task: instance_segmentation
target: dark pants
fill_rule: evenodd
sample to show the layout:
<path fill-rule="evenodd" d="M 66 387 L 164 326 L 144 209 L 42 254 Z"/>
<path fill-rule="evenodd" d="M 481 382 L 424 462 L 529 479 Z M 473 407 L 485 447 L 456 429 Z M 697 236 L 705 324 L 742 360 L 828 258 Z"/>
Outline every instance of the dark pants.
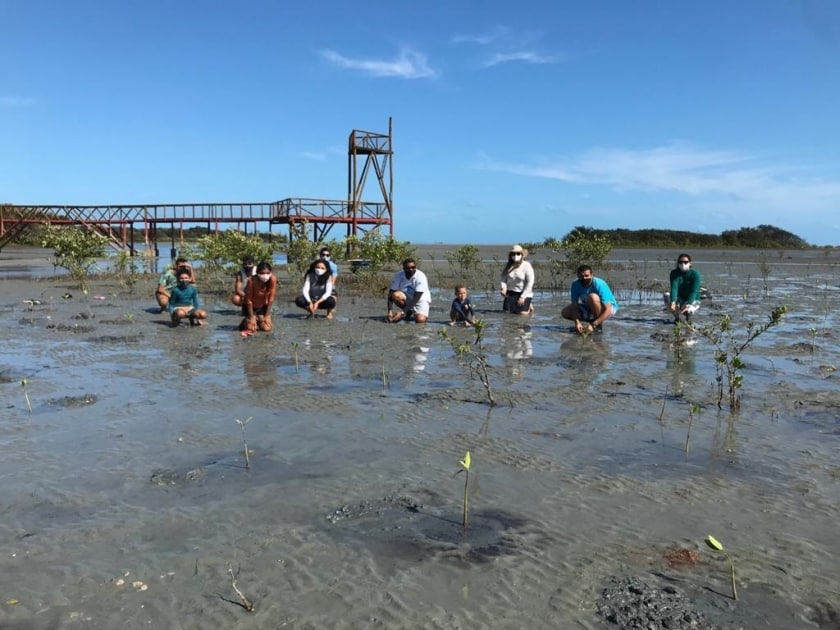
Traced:
<path fill-rule="evenodd" d="M 319 309 L 327 310 L 331 310 L 335 308 L 336 302 L 335 298 L 332 296 L 330 296 L 319 305 Z M 304 296 L 300 295 L 295 299 L 295 304 L 299 307 L 306 310 L 308 309 L 308 302 Z"/>
<path fill-rule="evenodd" d="M 525 313 L 530 310 L 531 302 L 531 298 L 526 298 L 522 304 L 519 304 L 518 301 L 521 296 L 521 292 L 514 292 L 508 291 L 503 302 L 503 311 L 516 314 Z"/>

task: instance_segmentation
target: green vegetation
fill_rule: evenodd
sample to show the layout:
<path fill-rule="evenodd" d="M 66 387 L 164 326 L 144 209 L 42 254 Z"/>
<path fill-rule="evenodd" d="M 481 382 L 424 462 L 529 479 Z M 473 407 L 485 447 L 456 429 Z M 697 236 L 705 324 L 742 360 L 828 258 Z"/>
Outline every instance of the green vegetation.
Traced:
<path fill-rule="evenodd" d="M 606 238 L 613 248 L 745 248 L 768 249 L 801 249 L 811 247 L 805 240 L 789 232 L 771 225 L 760 225 L 756 227 L 743 227 L 737 230 L 724 231 L 720 235 L 652 228 L 636 230 L 620 229 L 605 230 L 579 226 L 570 231 L 561 241 L 551 237 L 545 239 L 543 246 L 556 251 L 567 247 L 557 246 L 564 242 L 571 247 L 582 237 L 589 239 Z M 594 264 L 590 259 L 589 264 Z"/>
<path fill-rule="evenodd" d="M 729 555 L 721 543 L 717 539 L 710 535 L 708 535 L 705 540 L 706 544 L 712 549 L 723 553 L 730 565 L 731 573 L 731 586 L 733 599 L 737 601 L 738 598 L 736 586 L 735 569 L 734 563 Z"/>
<path fill-rule="evenodd" d="M 54 264 L 67 269 L 74 281 L 76 281 L 83 292 L 87 293 L 89 285 L 88 278 L 96 264 L 97 259 L 104 256 L 107 238 L 100 234 L 80 228 L 70 227 L 47 226 L 42 236 L 41 247 L 54 249 Z"/>
<path fill-rule="evenodd" d="M 491 407 L 495 406 L 496 402 L 489 375 L 489 361 L 484 344 L 484 337 L 488 322 L 477 319 L 472 327 L 474 334 L 474 342 L 466 341 L 462 342 L 444 329 L 439 331 L 439 336 L 449 342 L 460 362 L 466 362 L 471 374 L 475 375 L 481 382 L 487 397 L 488 403 Z"/>
<path fill-rule="evenodd" d="M 746 324 L 746 328 L 742 338 L 738 338 L 738 331 L 733 326 L 731 316 L 726 314 L 715 324 L 695 329 L 712 342 L 715 346 L 716 379 L 718 384 L 718 408 L 722 407 L 724 375 L 727 379 L 730 411 L 736 411 L 740 406 L 740 397 L 737 392 L 743 387 L 743 376 L 742 371 L 745 365 L 741 357 L 743 351 L 747 349 L 756 338 L 771 328 L 780 324 L 790 307 L 783 305 L 773 309 L 769 316 L 767 321 L 759 325 L 751 321 Z"/>
<path fill-rule="evenodd" d="M 466 244 L 457 249 L 446 254 L 446 259 L 452 268 L 467 274 L 471 271 L 477 271 L 481 261 L 478 247 L 470 244 Z"/>

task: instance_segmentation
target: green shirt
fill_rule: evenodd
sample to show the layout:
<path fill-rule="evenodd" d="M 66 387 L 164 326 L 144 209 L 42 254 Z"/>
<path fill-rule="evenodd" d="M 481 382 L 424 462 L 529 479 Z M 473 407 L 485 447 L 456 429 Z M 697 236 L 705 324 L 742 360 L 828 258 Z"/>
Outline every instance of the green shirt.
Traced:
<path fill-rule="evenodd" d="M 693 268 L 689 268 L 685 273 L 676 268 L 670 272 L 670 299 L 672 303 L 685 304 L 692 304 L 699 302 L 700 296 L 701 280 L 701 276 L 699 272 Z"/>

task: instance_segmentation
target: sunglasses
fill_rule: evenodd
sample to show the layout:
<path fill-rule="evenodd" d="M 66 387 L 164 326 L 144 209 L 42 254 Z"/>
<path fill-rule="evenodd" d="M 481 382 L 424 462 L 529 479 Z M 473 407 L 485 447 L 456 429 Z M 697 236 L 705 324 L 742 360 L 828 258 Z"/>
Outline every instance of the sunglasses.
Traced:
<path fill-rule="evenodd" d="M 404 269 L 405 270 L 407 271 L 416 270 L 416 266 L 405 266 Z"/>

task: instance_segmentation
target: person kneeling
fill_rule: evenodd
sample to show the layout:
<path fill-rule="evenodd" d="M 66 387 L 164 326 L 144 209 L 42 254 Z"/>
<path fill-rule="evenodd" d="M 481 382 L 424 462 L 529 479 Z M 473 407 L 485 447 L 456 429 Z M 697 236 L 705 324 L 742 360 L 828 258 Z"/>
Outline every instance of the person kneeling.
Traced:
<path fill-rule="evenodd" d="M 248 282 L 244 305 L 246 313 L 245 319 L 240 326 L 244 333 L 252 333 L 258 330 L 269 333 L 273 328 L 271 316 L 271 310 L 276 293 L 277 285 L 277 280 L 272 271 L 271 265 L 264 261 L 257 265 L 257 275 Z"/>
<path fill-rule="evenodd" d="M 324 258 L 313 261 L 304 277 L 304 283 L 300 294 L 295 300 L 295 305 L 307 311 L 307 318 L 314 318 L 317 309 L 326 309 L 326 319 L 332 319 L 336 301 L 333 293 L 332 275 L 329 271 L 329 262 Z"/>
<path fill-rule="evenodd" d="M 619 310 L 618 304 L 607 282 L 599 278 L 594 277 L 590 265 L 580 265 L 577 269 L 577 279 L 572 283 L 570 293 L 572 302 L 562 310 L 561 315 L 566 319 L 574 321 L 575 331 L 579 334 L 590 333 L 601 330 L 601 325 Z"/>
<path fill-rule="evenodd" d="M 192 275 L 187 267 L 182 267 L 177 270 L 177 285 L 172 288 L 169 298 L 167 308 L 171 318 L 171 327 L 177 327 L 181 321 L 188 318 L 191 325 L 206 325 L 203 320 L 207 318 L 207 313 L 201 309 L 201 304 L 196 287 L 192 282 Z"/>

